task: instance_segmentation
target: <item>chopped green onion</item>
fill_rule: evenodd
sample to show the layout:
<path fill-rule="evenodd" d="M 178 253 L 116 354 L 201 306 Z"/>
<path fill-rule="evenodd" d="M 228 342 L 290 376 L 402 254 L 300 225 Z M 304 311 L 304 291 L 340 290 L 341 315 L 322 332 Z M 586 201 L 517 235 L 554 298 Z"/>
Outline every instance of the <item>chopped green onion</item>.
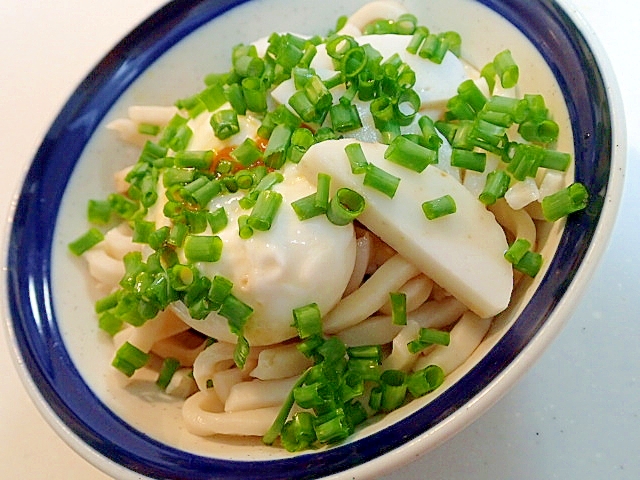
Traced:
<path fill-rule="evenodd" d="M 107 224 L 110 220 L 111 216 L 111 203 L 107 200 L 89 200 L 87 207 L 87 217 L 88 221 L 94 224 L 98 224 L 103 225 Z"/>
<path fill-rule="evenodd" d="M 346 225 L 351 222 L 364 211 L 365 205 L 365 200 L 363 196 L 351 189 L 347 188 L 339 188 L 336 193 L 329 203 L 329 206 L 326 213 L 329 220 L 336 225 Z"/>
<path fill-rule="evenodd" d="M 521 124 L 518 129 L 518 133 L 526 140 L 532 142 L 536 142 L 546 144 L 554 142 L 557 138 L 559 133 L 559 126 L 554 120 L 546 119 L 540 122 L 528 121 Z"/>
<path fill-rule="evenodd" d="M 442 140 L 438 134 L 433 121 L 429 116 L 424 115 L 419 118 L 418 123 L 420 129 L 422 134 L 422 140 L 425 147 L 429 149 L 437 152 L 439 148 L 442 143 Z M 437 156 L 436 159 L 437 162 Z"/>
<path fill-rule="evenodd" d="M 446 36 L 441 34 L 429 34 L 424 41 L 419 50 L 418 54 L 420 57 L 428 59 L 437 64 L 441 64 L 448 49 L 449 44 Z"/>
<path fill-rule="evenodd" d="M 179 184 L 184 184 L 192 182 L 195 178 L 195 170 L 190 168 L 166 168 L 162 174 L 163 186 L 168 187 Z"/>
<path fill-rule="evenodd" d="M 455 200 L 448 194 L 432 200 L 423 202 L 422 205 L 422 209 L 428 220 L 432 220 L 452 214 L 456 212 L 456 205 Z"/>
<path fill-rule="evenodd" d="M 254 140 L 248 137 L 237 147 L 231 152 L 231 156 L 237 161 L 244 166 L 247 167 L 253 164 L 262 158 L 262 153 Z"/>
<path fill-rule="evenodd" d="M 163 360 L 160 371 L 158 377 L 155 384 L 163 390 L 165 390 L 171 381 L 172 377 L 179 368 L 180 364 L 179 360 L 171 357 L 168 357 Z"/>
<path fill-rule="evenodd" d="M 289 146 L 292 134 L 292 129 L 285 125 L 277 125 L 272 132 L 268 143 L 264 153 L 264 162 L 266 166 L 276 169 L 282 167 L 286 159 L 286 152 Z"/>
<path fill-rule="evenodd" d="M 531 243 L 527 240 L 523 238 L 517 238 L 507 250 L 504 254 L 506 260 L 513 264 L 517 264 L 531 247 Z"/>
<path fill-rule="evenodd" d="M 192 168 L 200 170 L 206 170 L 210 167 L 214 157 L 214 152 L 210 150 L 206 150 L 204 151 L 191 151 L 177 152 L 174 159 L 175 167 L 180 168 Z"/>
<path fill-rule="evenodd" d="M 299 163 L 302 157 L 309 147 L 315 143 L 316 141 L 312 132 L 307 128 L 303 128 L 301 127 L 294 130 L 291 136 L 290 145 L 287 154 L 287 159 L 293 163 Z"/>
<path fill-rule="evenodd" d="M 555 170 L 560 171 L 566 171 L 571 162 L 571 155 L 567 153 L 546 149 L 544 152 L 540 165 L 541 167 Z"/>
<path fill-rule="evenodd" d="M 350 435 L 350 428 L 343 410 L 342 409 L 338 409 L 316 418 L 314 425 L 317 440 L 322 443 L 336 443 L 345 439 Z"/>
<path fill-rule="evenodd" d="M 390 198 L 394 197 L 400 182 L 400 178 L 389 173 L 373 164 L 368 164 L 364 175 L 363 184 L 377 190 Z"/>
<path fill-rule="evenodd" d="M 184 242 L 184 253 L 186 258 L 191 262 L 215 262 L 219 260 L 222 252 L 222 241 L 219 236 L 191 235 L 187 235 Z"/>
<path fill-rule="evenodd" d="M 146 123 L 142 123 L 138 124 L 138 133 L 145 135 L 155 136 L 156 135 L 160 132 L 160 127 L 157 125 Z"/>
<path fill-rule="evenodd" d="M 412 88 L 407 88 L 397 97 L 395 108 L 396 119 L 401 126 L 407 126 L 412 123 L 421 106 L 421 100 L 418 94 Z"/>
<path fill-rule="evenodd" d="M 112 365 L 130 378 L 134 374 L 136 370 L 145 366 L 150 356 L 127 341 L 117 350 L 115 357 L 112 362 Z"/>
<path fill-rule="evenodd" d="M 158 142 L 159 147 L 168 147 L 177 152 L 184 150 L 187 146 L 193 133 L 191 129 L 187 126 L 188 119 L 176 114 L 166 126 Z"/>
<path fill-rule="evenodd" d="M 412 373 L 407 377 L 406 382 L 408 391 L 416 398 L 420 397 L 435 390 L 444 383 L 445 375 L 441 367 L 434 365 L 430 365 L 422 369 Z"/>
<path fill-rule="evenodd" d="M 485 106 L 487 99 L 473 80 L 469 79 L 462 82 L 458 87 L 457 91 L 460 96 L 466 103 L 470 105 L 475 112 L 479 112 Z"/>
<path fill-rule="evenodd" d="M 484 172 L 486 165 L 486 153 L 482 152 L 477 152 L 453 148 L 451 156 L 451 165 L 457 167 L 480 172 Z"/>
<path fill-rule="evenodd" d="M 136 219 L 134 223 L 132 242 L 137 243 L 148 243 L 148 239 L 150 234 L 155 231 L 155 222 L 152 222 L 139 219 Z"/>
<path fill-rule="evenodd" d="M 293 390 L 295 403 L 302 408 L 308 409 L 315 408 L 322 406 L 326 401 L 325 397 L 329 397 L 329 387 L 319 382 L 315 382 L 310 384 L 304 385 L 297 387 Z"/>
<path fill-rule="evenodd" d="M 310 447 L 317 439 L 313 423 L 314 416 L 309 412 L 302 411 L 295 414 L 290 421 L 285 423 L 280 434 L 282 444 L 285 449 L 290 452 L 296 452 L 304 450 Z"/>
<path fill-rule="evenodd" d="M 355 104 L 340 102 L 330 107 L 329 113 L 333 129 L 337 132 L 345 132 L 357 129 L 362 127 L 362 123 L 357 109 Z"/>
<path fill-rule="evenodd" d="M 177 291 L 186 291 L 196 278 L 196 274 L 193 267 L 181 264 L 176 264 L 167 271 L 169 281 L 171 288 Z"/>
<path fill-rule="evenodd" d="M 587 190 L 583 184 L 576 182 L 561 190 L 542 199 L 541 205 L 544 216 L 546 220 L 552 222 L 570 214 L 583 209 L 587 206 L 589 199 L 589 195 Z"/>
<path fill-rule="evenodd" d="M 147 163 L 152 164 L 156 160 L 161 159 L 166 157 L 168 151 L 165 146 L 161 146 L 153 142 L 148 140 L 144 145 L 139 158 L 139 162 Z"/>
<path fill-rule="evenodd" d="M 406 378 L 406 374 L 399 370 L 385 370 L 380 377 L 381 385 L 381 397 L 380 408 L 382 411 L 389 412 L 395 410 L 404 403 L 406 396 L 407 386 L 405 382 Z"/>
<path fill-rule="evenodd" d="M 450 342 L 450 334 L 449 332 L 428 328 L 421 328 L 417 338 L 406 345 L 410 353 L 415 354 L 431 345 L 437 345 L 448 346 Z"/>
<path fill-rule="evenodd" d="M 331 176 L 327 174 L 320 172 L 317 176 L 317 184 L 316 199 L 315 203 L 316 207 L 326 210 L 328 208 L 330 193 L 330 188 Z"/>
<path fill-rule="evenodd" d="M 319 112 L 303 90 L 299 90 L 290 97 L 288 101 L 289 106 L 298 114 L 303 121 L 312 123 L 317 121 L 319 123 L 320 116 Z"/>
<path fill-rule="evenodd" d="M 246 222 L 255 230 L 265 231 L 269 230 L 280 206 L 282 202 L 282 196 L 280 193 L 273 190 L 262 190 L 259 194 L 254 207 Z"/>
<path fill-rule="evenodd" d="M 120 292 L 117 290 L 101 298 L 95 302 L 94 308 L 96 313 L 100 313 L 105 312 L 116 306 L 119 300 Z"/>
<path fill-rule="evenodd" d="M 522 181 L 527 177 L 535 177 L 544 156 L 544 150 L 536 145 L 526 144 L 514 144 L 511 149 L 511 158 L 509 163 L 507 166 L 507 171 L 512 174 L 515 179 Z"/>
<path fill-rule="evenodd" d="M 503 88 L 512 88 L 517 84 L 519 77 L 519 69 L 512 56 L 510 50 L 504 50 L 496 55 L 493 62 L 496 72 Z"/>
<path fill-rule="evenodd" d="M 312 367 L 310 367 L 298 379 L 285 400 L 274 422 L 262 439 L 263 443 L 267 445 L 272 445 L 279 436 L 286 422 L 290 412 L 295 402 L 293 391 L 298 387 L 305 383 Z"/>
<path fill-rule="evenodd" d="M 253 310 L 250 306 L 243 302 L 231 293 L 226 295 L 218 312 L 219 315 L 227 319 L 230 331 L 236 335 L 241 336 L 243 331 L 244 326 L 253 312 Z"/>
<path fill-rule="evenodd" d="M 218 110 L 211 116 L 210 123 L 214 133 L 219 139 L 224 140 L 234 135 L 240 131 L 237 114 L 235 110 L 229 109 L 227 110 Z"/>
<path fill-rule="evenodd" d="M 542 267 L 543 259 L 542 255 L 536 252 L 527 251 L 520 260 L 519 262 L 514 265 L 515 269 L 531 277 L 535 277 L 541 268 Z"/>
<path fill-rule="evenodd" d="M 322 335 L 322 317 L 318 306 L 315 302 L 301 307 L 297 308 L 293 310 L 293 325 L 296 329 L 300 338 L 304 340 L 314 335 Z"/>
<path fill-rule="evenodd" d="M 76 255 L 79 256 L 99 243 L 104 240 L 104 235 L 98 229 L 94 228 L 90 228 L 87 232 L 70 243 L 68 246 L 71 252 Z"/>
<path fill-rule="evenodd" d="M 503 113 L 508 115 L 514 122 L 519 123 L 523 122 L 527 117 L 529 113 L 529 104 L 527 100 L 503 96 L 495 95 L 486 102 L 484 109 L 488 112 Z"/>
<path fill-rule="evenodd" d="M 348 144 L 345 148 L 345 152 L 347 156 L 350 163 L 352 174 L 358 174 L 365 173 L 367 168 L 368 164 L 360 143 L 355 142 Z"/>
<path fill-rule="evenodd" d="M 489 173 L 487 176 L 485 185 L 478 199 L 486 206 L 492 205 L 500 198 L 504 197 L 505 194 L 509 187 L 511 180 L 508 174 L 503 170 L 496 170 Z"/>
<path fill-rule="evenodd" d="M 247 108 L 243 90 L 240 83 L 234 83 L 223 86 L 223 91 L 224 95 L 231 107 L 227 112 L 231 112 L 242 115 L 246 114 L 246 110 Z M 233 121 L 233 116 L 228 115 L 229 120 Z"/>
<path fill-rule="evenodd" d="M 413 54 L 417 54 L 422 44 L 429 34 L 428 28 L 422 26 L 418 26 L 413 33 L 413 35 L 406 49 L 409 53 Z"/>
<path fill-rule="evenodd" d="M 99 328 L 107 333 L 111 336 L 113 336 L 121 330 L 124 323 L 121 318 L 108 311 L 104 311 L 98 318 L 98 324 Z"/>
<path fill-rule="evenodd" d="M 303 221 L 326 213 L 327 208 L 323 207 L 318 207 L 316 203 L 316 192 L 307 196 L 301 198 L 292 202 L 291 205 L 299 220 Z"/>
<path fill-rule="evenodd" d="M 207 213 L 207 219 L 212 233 L 215 234 L 219 232 L 227 226 L 228 222 L 228 218 L 224 207 L 220 207 L 215 210 Z"/>
<path fill-rule="evenodd" d="M 389 293 L 392 312 L 392 323 L 395 325 L 406 325 L 407 321 L 406 298 L 406 294 L 402 292 L 391 292 Z"/>
<path fill-rule="evenodd" d="M 168 244 L 180 248 L 183 244 L 186 237 L 189 232 L 189 229 L 187 225 L 182 223 L 174 223 L 170 230 L 169 236 L 167 240 Z"/>
<path fill-rule="evenodd" d="M 215 275 L 212 280 L 210 288 L 207 296 L 211 303 L 213 308 L 217 310 L 221 307 L 223 302 L 227 296 L 231 293 L 233 286 L 233 282 L 225 277 L 219 275 Z"/>
<path fill-rule="evenodd" d="M 242 335 L 238 335 L 238 339 L 234 350 L 233 357 L 235 365 L 240 369 L 243 369 L 250 352 L 250 346 L 247 339 Z"/>

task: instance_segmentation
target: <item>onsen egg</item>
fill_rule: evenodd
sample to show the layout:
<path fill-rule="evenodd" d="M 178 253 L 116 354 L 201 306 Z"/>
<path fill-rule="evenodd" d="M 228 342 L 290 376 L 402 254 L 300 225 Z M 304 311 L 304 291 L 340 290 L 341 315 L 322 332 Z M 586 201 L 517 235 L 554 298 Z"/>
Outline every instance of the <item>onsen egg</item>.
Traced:
<path fill-rule="evenodd" d="M 221 260 L 211 263 L 201 262 L 197 264 L 200 271 L 207 276 L 222 275 L 233 282 L 233 294 L 252 308 L 253 312 L 244 328 L 244 335 L 252 346 L 274 344 L 294 337 L 292 309 L 315 302 L 324 315 L 340 300 L 352 273 L 355 261 L 356 243 L 353 225 L 339 226 L 331 224 L 324 215 L 302 221 L 298 219 L 290 203 L 315 192 L 316 188 L 299 173 L 296 165 L 290 164 L 283 171 L 284 180 L 272 188 L 283 195 L 283 201 L 269 231 L 257 231 L 248 239 L 241 238 L 238 231 L 238 217 L 249 213 L 238 204 L 241 194 L 225 196 L 215 199 L 210 206 L 212 210 L 221 207 L 225 208 L 228 218 L 227 227 L 218 233 L 223 242 Z M 174 307 L 185 322 L 200 332 L 222 341 L 235 342 L 237 337 L 229 329 L 226 319 L 214 312 L 202 320 L 191 319 L 183 303 Z"/>

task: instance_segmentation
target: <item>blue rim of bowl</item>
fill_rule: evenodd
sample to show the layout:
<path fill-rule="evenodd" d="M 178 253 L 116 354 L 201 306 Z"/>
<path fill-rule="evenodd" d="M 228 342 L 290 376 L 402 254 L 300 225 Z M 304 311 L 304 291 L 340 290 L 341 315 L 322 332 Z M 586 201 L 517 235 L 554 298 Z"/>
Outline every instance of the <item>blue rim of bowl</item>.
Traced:
<path fill-rule="evenodd" d="M 587 209 L 570 217 L 551 265 L 538 290 L 514 325 L 484 358 L 458 382 L 423 409 L 376 434 L 326 451 L 267 462 L 231 461 L 195 455 L 165 445 L 132 428 L 111 412 L 90 390 L 72 363 L 58 329 L 52 298 L 51 271 L 51 251 L 58 210 L 69 178 L 86 144 L 107 111 L 132 82 L 162 54 L 194 30 L 246 0 L 182 0 L 172 2 L 156 12 L 127 36 L 103 59 L 74 92 L 45 137 L 25 178 L 13 220 L 7 259 L 7 290 L 14 338 L 26 370 L 42 396 L 59 419 L 86 444 L 110 460 L 134 472 L 153 478 L 229 479 L 262 478 L 315 478 L 344 471 L 372 460 L 405 444 L 444 420 L 486 388 L 523 349 L 544 325 L 573 280 L 594 236 L 605 201 L 612 156 L 612 124 L 606 87 L 602 73 L 586 39 L 560 5 L 549 0 L 478 0 L 515 25 L 538 48 L 556 76 L 567 101 L 574 131 L 576 154 L 576 179 L 595 192 Z"/>

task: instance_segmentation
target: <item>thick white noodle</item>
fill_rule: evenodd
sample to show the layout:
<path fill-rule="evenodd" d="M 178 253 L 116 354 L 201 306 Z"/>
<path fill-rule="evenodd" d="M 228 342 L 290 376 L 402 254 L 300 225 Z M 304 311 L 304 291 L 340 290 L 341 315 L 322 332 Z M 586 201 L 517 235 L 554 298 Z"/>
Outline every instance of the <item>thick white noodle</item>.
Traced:
<path fill-rule="evenodd" d="M 135 105 L 128 108 L 128 114 L 129 118 L 138 124 L 147 124 L 156 125 L 162 127 L 166 126 L 179 111 L 177 107 L 173 106 L 143 106 Z"/>
<path fill-rule="evenodd" d="M 83 256 L 87 262 L 89 274 L 97 281 L 99 290 L 110 291 L 116 287 L 123 276 L 125 272 L 125 268 L 121 259 L 116 259 L 109 255 L 104 248 L 99 245 L 85 252 Z"/>
<path fill-rule="evenodd" d="M 356 257 L 353 271 L 349 281 L 345 289 L 344 296 L 348 295 L 354 292 L 360 285 L 367 271 L 371 256 L 372 244 L 371 235 L 369 232 L 365 232 L 364 234 L 356 239 Z"/>
<path fill-rule="evenodd" d="M 378 344 L 386 344 L 392 341 L 403 327 L 393 324 L 391 316 L 387 315 L 375 315 L 354 326 L 341 331 L 336 334 L 347 346 L 356 346 Z M 407 322 L 412 321 L 417 323 L 424 328 L 443 328 L 458 320 L 467 309 L 463 304 L 453 297 L 448 297 L 441 301 L 430 300 L 418 308 L 408 313 Z"/>
<path fill-rule="evenodd" d="M 181 334 L 175 335 L 155 342 L 151 351 L 162 358 L 174 358 L 178 360 L 181 366 L 192 366 L 196 358 L 204 349 L 206 345 L 206 340 L 199 339 L 201 337 L 191 336 L 189 339 L 184 337 L 189 336 L 189 332 L 184 332 Z"/>
<path fill-rule="evenodd" d="M 482 319 L 472 312 L 468 311 L 461 318 L 452 329 L 450 333 L 450 344 L 446 346 L 437 345 L 425 355 L 421 356 L 413 366 L 416 371 L 433 364 L 440 366 L 443 370 L 446 376 L 464 363 L 478 346 L 488 331 L 492 318 L 488 318 Z"/>
<path fill-rule="evenodd" d="M 190 328 L 183 322 L 170 310 L 166 310 L 161 312 L 154 318 L 145 322 L 142 326 L 132 329 L 131 334 L 128 339 L 129 343 L 135 346 L 139 349 L 147 353 L 151 351 L 152 346 L 157 342 L 183 332 Z"/>
<path fill-rule="evenodd" d="M 239 369 L 234 367 L 226 370 L 222 370 L 213 374 L 212 376 L 213 388 L 220 400 L 225 403 L 233 386 L 249 378 L 245 371 Z"/>
<path fill-rule="evenodd" d="M 279 407 L 268 407 L 250 411 L 232 412 L 226 412 L 222 411 L 223 406 L 213 392 L 198 392 L 185 400 L 182 413 L 186 428 L 193 434 L 201 436 L 209 436 L 219 434 L 245 436 L 263 436 L 268 430 L 278 415 Z"/>
<path fill-rule="evenodd" d="M 235 384 L 231 389 L 228 397 L 225 402 L 224 410 L 227 412 L 246 411 L 269 407 L 281 406 L 284 402 L 299 377 L 295 376 L 290 378 L 274 380 L 258 380 L 246 381 Z"/>
<path fill-rule="evenodd" d="M 493 205 L 488 208 L 495 216 L 498 223 L 510 233 L 515 238 L 523 238 L 529 241 L 534 248 L 536 244 L 536 227 L 529 213 L 525 210 L 513 210 L 502 198 Z"/>
<path fill-rule="evenodd" d="M 298 349 L 296 344 L 288 344 L 262 350 L 259 355 L 256 368 L 250 372 L 250 376 L 262 380 L 270 380 L 286 378 L 299 375 L 307 368 L 313 364 L 313 361 L 302 354 Z"/>
<path fill-rule="evenodd" d="M 193 377 L 196 381 L 200 390 L 207 390 L 207 384 L 209 380 L 213 381 L 213 375 L 222 370 L 226 370 L 233 367 L 235 363 L 233 360 L 233 353 L 235 349 L 235 345 L 225 342 L 217 342 L 203 350 L 193 363 Z M 254 347 L 249 350 L 249 359 L 256 359 L 260 352 L 259 348 Z M 255 364 L 250 362 L 246 362 L 245 369 L 253 368 Z"/>
<path fill-rule="evenodd" d="M 388 0 L 378 0 L 366 4 L 349 17 L 348 23 L 362 31 L 365 26 L 379 19 L 389 19 L 396 20 L 399 16 L 408 12 L 407 8 L 403 5 L 397 2 Z"/>
<path fill-rule="evenodd" d="M 350 295 L 342 299 L 323 319 L 323 327 L 326 334 L 333 334 L 361 322 L 378 310 L 387 300 L 389 293 L 397 290 L 409 280 L 420 273 L 417 267 L 399 255 L 395 255 L 382 265 L 376 271 L 361 287 Z"/>
<path fill-rule="evenodd" d="M 408 315 L 408 319 L 414 320 L 424 328 L 434 328 L 436 329 L 446 327 L 458 320 L 468 309 L 465 305 L 453 297 L 447 297 L 441 300 L 433 300 L 429 301 L 413 312 Z"/>
<path fill-rule="evenodd" d="M 434 283 L 431 279 L 424 275 L 419 275 L 406 282 L 398 291 L 406 294 L 406 311 L 410 312 L 421 306 L 429 297 L 433 288 Z M 380 309 L 380 313 L 388 315 L 392 314 L 392 308 L 389 299 Z"/>

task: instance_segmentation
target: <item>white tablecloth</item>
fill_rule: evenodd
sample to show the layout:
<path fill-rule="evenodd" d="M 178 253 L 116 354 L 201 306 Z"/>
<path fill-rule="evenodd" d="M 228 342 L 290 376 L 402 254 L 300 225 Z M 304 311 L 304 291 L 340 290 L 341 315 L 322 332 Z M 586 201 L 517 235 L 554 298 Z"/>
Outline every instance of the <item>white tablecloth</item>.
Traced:
<path fill-rule="evenodd" d="M 492 480 L 605 479 L 640 479 L 640 313 L 634 301 L 640 292 L 640 214 L 640 114 L 638 34 L 640 30 L 640 4 L 623 0 L 577 0 L 573 1 L 596 32 L 611 59 L 624 99 L 628 125 L 628 169 L 622 207 L 610 246 L 586 294 L 562 333 L 523 379 L 481 419 L 442 446 L 386 478 L 400 480 L 423 478 Z M 123 35 L 165 2 L 161 0 L 58 1 L 0 0 L 0 163 L 0 206 L 3 219 L 26 168 L 54 117 L 85 74 Z M 4 329 L 0 330 L 0 477 L 7 479 L 35 479 L 62 480 L 107 478 L 75 453 L 53 433 L 27 397 L 7 351 Z"/>

